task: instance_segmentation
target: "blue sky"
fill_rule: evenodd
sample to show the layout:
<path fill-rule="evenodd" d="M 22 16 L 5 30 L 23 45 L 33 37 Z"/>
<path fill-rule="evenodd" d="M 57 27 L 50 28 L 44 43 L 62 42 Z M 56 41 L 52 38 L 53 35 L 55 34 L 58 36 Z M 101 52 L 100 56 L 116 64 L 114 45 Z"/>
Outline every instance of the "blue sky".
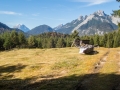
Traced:
<path fill-rule="evenodd" d="M 76 19 L 80 16 L 83 15 L 81 16 L 89 15 L 99 10 L 103 10 L 106 14 L 111 15 L 112 11 L 112 10 L 116 10 L 120 8 L 119 7 L 120 3 L 116 2 L 116 0 L 0 0 L 0 22 L 1 22 L 11 27 L 15 26 L 17 24 L 23 24 L 27 26 L 27 27 L 31 29 L 37 26 L 45 24 L 50 26 L 53 28 L 59 25 L 60 24 L 65 24 L 72 21 L 72 20 Z"/>

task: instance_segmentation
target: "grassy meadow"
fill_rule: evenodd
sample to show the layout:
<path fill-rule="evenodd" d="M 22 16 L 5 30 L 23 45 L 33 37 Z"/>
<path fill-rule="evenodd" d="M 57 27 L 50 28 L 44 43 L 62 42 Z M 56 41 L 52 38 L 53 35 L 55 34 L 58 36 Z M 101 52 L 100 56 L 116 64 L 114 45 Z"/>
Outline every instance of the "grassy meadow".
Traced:
<path fill-rule="evenodd" d="M 120 80 L 120 48 L 109 48 L 111 49 L 99 47 L 101 48 L 95 48 L 95 50 L 99 52 L 98 53 L 93 55 L 89 55 L 79 54 L 79 49 L 74 47 L 69 47 L 67 48 L 62 48 L 42 49 L 15 49 L 10 51 L 6 51 L 0 52 L 0 90 L 83 90 L 81 89 L 76 89 L 80 82 L 87 82 L 84 86 L 88 88 L 90 89 L 88 90 L 112 90 L 112 88 L 118 87 L 115 85 L 119 84 Z M 95 66 L 101 59 L 105 57 L 105 55 L 108 51 L 110 51 L 109 52 L 105 59 L 106 61 L 101 66 L 97 73 L 94 72 Z"/>

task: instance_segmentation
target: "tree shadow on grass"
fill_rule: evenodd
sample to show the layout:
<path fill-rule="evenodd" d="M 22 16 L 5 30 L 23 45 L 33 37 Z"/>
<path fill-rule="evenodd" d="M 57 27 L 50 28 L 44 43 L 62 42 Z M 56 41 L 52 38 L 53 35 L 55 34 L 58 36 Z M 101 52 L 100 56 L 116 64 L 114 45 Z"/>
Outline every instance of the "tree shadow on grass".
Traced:
<path fill-rule="evenodd" d="M 16 65 L 6 65 L 0 66 L 0 73 L 8 73 L 15 72 L 19 72 L 26 67 L 26 65 L 18 64 Z"/>
<path fill-rule="evenodd" d="M 120 75 L 114 74 L 115 73 L 111 74 L 102 74 L 96 73 L 98 74 L 93 74 L 79 75 L 81 76 L 75 75 L 60 77 L 55 79 L 54 77 L 54 79 L 50 78 L 49 74 L 48 77 L 43 78 L 43 80 L 36 80 L 40 78 L 42 78 L 38 76 L 36 77 L 27 78 L 22 80 L 23 79 L 14 79 L 4 80 L 0 80 L 0 89 L 3 90 L 120 90 L 120 88 L 118 86 L 120 83 Z"/>
<path fill-rule="evenodd" d="M 20 71 L 26 67 L 26 65 L 23 65 L 19 63 L 20 64 L 14 65 L 6 65 L 0 66 L 0 79 L 9 79 L 13 77 L 14 77 L 13 73 L 18 72 L 22 72 Z"/>

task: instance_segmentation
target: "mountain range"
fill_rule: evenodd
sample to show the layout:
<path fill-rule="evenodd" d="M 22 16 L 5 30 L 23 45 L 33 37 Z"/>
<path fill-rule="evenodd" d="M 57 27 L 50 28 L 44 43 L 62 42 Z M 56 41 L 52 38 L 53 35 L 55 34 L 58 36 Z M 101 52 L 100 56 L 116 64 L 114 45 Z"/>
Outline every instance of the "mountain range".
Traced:
<path fill-rule="evenodd" d="M 28 34 L 32 35 L 36 35 L 46 32 L 57 32 L 66 34 L 70 34 L 76 30 L 80 33 L 78 34 L 82 36 L 85 35 L 92 35 L 97 34 L 102 35 L 102 34 L 110 32 L 118 29 L 118 22 L 120 22 L 120 18 L 118 17 L 111 16 L 104 13 L 104 11 L 100 10 L 99 10 L 95 12 L 94 13 L 89 15 L 81 16 L 78 18 L 74 20 L 73 20 L 70 22 L 63 25 L 64 24 L 61 24 L 53 28 L 49 27 L 51 26 L 45 25 L 40 25 L 30 30 L 30 29 L 23 24 L 19 24 L 15 26 L 12 29 L 16 29 L 21 30 Z M 8 30 L 12 30 L 8 26 L 2 23 L 0 23 L 0 32 L 2 32 Z"/>
<path fill-rule="evenodd" d="M 65 25 L 57 26 L 60 28 L 56 29 L 58 27 L 55 27 L 55 30 L 58 32 L 62 33 L 66 33 L 70 34 L 71 33 L 75 31 L 73 30 L 77 30 L 79 33 L 79 35 L 88 35 L 99 34 L 103 34 L 109 32 L 110 32 L 117 29 L 118 28 L 117 24 L 118 24 L 119 21 L 120 23 L 120 18 L 112 16 L 110 16 L 104 13 L 104 11 L 99 10 L 95 12 L 94 13 L 89 15 L 90 16 L 85 15 L 87 16 L 81 16 L 77 19 L 74 20 L 70 22 L 65 24 Z"/>
<path fill-rule="evenodd" d="M 10 31 L 14 30 L 18 32 L 23 32 L 23 31 L 17 28 L 11 28 L 7 26 L 7 25 L 0 22 L 0 33 L 7 32 L 5 31 Z"/>

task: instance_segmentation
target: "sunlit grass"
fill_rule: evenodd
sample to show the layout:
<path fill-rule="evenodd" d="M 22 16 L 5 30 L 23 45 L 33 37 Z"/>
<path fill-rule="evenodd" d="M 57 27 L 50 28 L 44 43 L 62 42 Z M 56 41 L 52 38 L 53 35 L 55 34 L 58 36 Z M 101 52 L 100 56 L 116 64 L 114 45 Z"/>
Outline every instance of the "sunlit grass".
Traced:
<path fill-rule="evenodd" d="M 104 66 L 101 70 L 100 72 L 103 73 L 117 73 L 119 67 L 118 64 L 119 59 L 120 61 L 120 56 L 118 52 L 119 50 L 120 52 L 120 48 L 113 48 L 109 50 L 111 51 L 110 52 L 107 57 L 107 60 Z"/>
<path fill-rule="evenodd" d="M 120 48 L 111 48 L 109 49 L 110 51 L 108 55 L 107 54 L 106 60 L 103 65 L 99 72 L 99 75 L 94 76 L 94 79 L 91 81 L 90 82 L 91 84 L 87 86 L 90 87 L 90 90 L 97 90 L 95 89 L 100 90 L 111 90 L 118 84 L 120 79 L 119 80 L 120 76 L 119 77 L 120 73 L 118 72 L 119 68 L 118 61 L 119 63 L 120 58 L 120 54 L 118 53 L 120 50 Z"/>
<path fill-rule="evenodd" d="M 0 52 L 0 67 L 3 67 L 5 71 L 0 71 L 0 79 L 8 80 L 19 79 L 25 79 L 33 77 L 36 77 L 35 81 L 32 82 L 34 82 L 49 79 L 55 79 L 65 77 L 74 76 L 83 76 L 87 74 L 91 74 L 93 71 L 95 65 L 103 56 L 108 50 L 108 48 L 94 48 L 100 53 L 93 55 L 85 55 L 79 54 L 79 49 L 77 48 L 54 48 L 50 49 L 17 49 L 9 51 Z M 111 49 L 111 51 L 107 58 L 108 62 L 106 62 L 105 66 L 100 70 L 100 74 L 105 73 L 107 74 L 116 72 L 118 67 L 117 64 L 117 60 L 118 60 L 116 55 L 118 49 Z M 83 79 L 81 78 L 77 78 L 73 77 L 75 78 L 64 78 L 62 81 L 66 79 L 71 81 Z M 62 82 L 60 86 L 59 83 L 51 82 L 51 84 L 54 84 L 60 87 L 64 87 L 63 86 L 65 83 L 66 82 Z M 72 87 L 79 82 L 74 82 L 74 85 L 73 83 L 69 83 L 69 85 L 66 84 L 66 87 L 63 88 L 69 87 L 67 88 Z M 12 71 L 12 70 L 6 68 L 11 68 L 9 67 L 14 66 L 14 69 L 20 69 L 19 71 L 15 70 Z M 47 87 L 51 87 L 54 88 L 56 87 L 51 85 Z M 45 88 L 43 83 L 42 89 L 43 88 Z M 60 89 L 56 89 L 54 90 L 58 90 Z M 64 88 L 63 90 L 65 90 Z M 17 67 L 18 66 L 20 67 Z"/>
<path fill-rule="evenodd" d="M 18 73 L 15 73 L 16 77 L 23 78 L 24 78 L 28 77 L 32 75 L 33 76 L 38 74 L 38 75 L 42 74 L 51 73 L 53 72 L 55 68 L 59 70 L 66 70 L 70 72 L 68 73 L 74 74 L 76 73 L 81 74 L 77 72 L 76 72 L 79 67 L 81 71 L 85 73 L 87 73 L 91 66 L 91 70 L 94 64 L 101 56 L 103 52 L 101 51 L 99 51 L 99 54 L 91 56 L 92 55 L 81 55 L 77 52 L 79 52 L 79 49 L 75 48 L 64 48 L 60 49 L 58 48 L 56 49 L 24 49 L 16 50 L 1 52 L 0 55 L 1 58 L 0 61 L 1 62 L 0 65 L 15 65 L 19 64 L 26 65 L 26 68 L 22 69 L 22 72 Z M 75 72 L 74 69 L 76 70 Z M 30 73 L 33 72 L 32 74 Z"/>

